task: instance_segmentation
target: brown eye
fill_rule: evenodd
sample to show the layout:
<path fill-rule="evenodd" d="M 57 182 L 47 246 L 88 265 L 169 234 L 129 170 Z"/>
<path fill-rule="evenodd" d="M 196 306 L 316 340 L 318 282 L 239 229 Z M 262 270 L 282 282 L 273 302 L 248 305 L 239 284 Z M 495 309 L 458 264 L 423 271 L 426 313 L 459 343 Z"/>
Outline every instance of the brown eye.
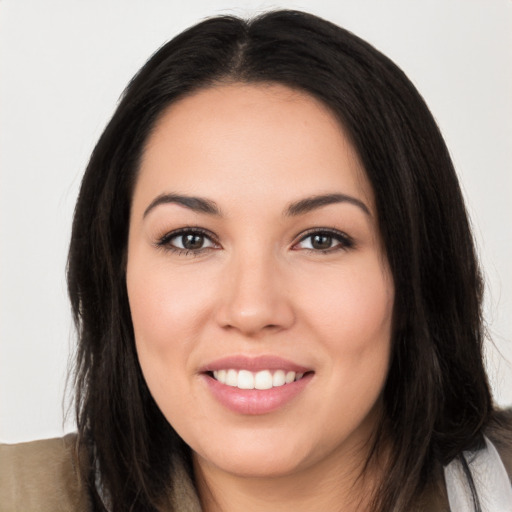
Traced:
<path fill-rule="evenodd" d="M 312 236 L 311 237 L 311 245 L 313 249 L 321 250 L 325 250 L 331 248 L 333 239 L 331 238 L 333 237 L 323 234 L 317 234 Z"/>
<path fill-rule="evenodd" d="M 209 249 L 217 248 L 218 244 L 214 242 L 212 236 L 199 230 L 185 229 L 187 230 L 180 230 L 169 233 L 164 236 L 158 241 L 157 246 L 165 248 L 177 252 L 190 253 L 194 253 L 198 254 L 204 250 Z"/>
<path fill-rule="evenodd" d="M 322 230 L 318 230 L 314 231 L 310 231 L 307 235 L 303 236 L 299 242 L 294 247 L 295 250 L 303 249 L 311 251 L 328 252 L 339 250 L 347 250 L 354 246 L 354 242 L 349 236 L 342 232 L 335 230 L 330 230 L 326 231 Z"/>
<path fill-rule="evenodd" d="M 181 244 L 184 249 L 191 250 L 195 250 L 200 249 L 204 246 L 205 239 L 204 235 L 193 233 L 182 235 L 177 239 L 181 238 Z"/>

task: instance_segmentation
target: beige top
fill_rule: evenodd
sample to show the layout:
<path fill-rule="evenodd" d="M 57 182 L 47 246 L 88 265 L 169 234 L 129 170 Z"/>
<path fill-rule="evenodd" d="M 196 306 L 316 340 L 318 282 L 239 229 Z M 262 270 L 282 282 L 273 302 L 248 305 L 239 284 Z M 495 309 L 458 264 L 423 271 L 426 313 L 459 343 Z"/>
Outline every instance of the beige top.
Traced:
<path fill-rule="evenodd" d="M 91 512 L 91 505 L 86 490 L 79 477 L 78 469 L 75 463 L 75 434 L 70 434 L 65 437 L 10 445 L 0 445 L 0 512 Z M 200 504 L 193 484 L 183 468 L 179 468 L 174 476 L 175 488 L 172 500 L 179 512 L 201 512 Z M 417 510 L 423 512 L 450 512 L 444 482 L 440 480 L 437 485 L 431 486 L 417 504 Z M 512 481 L 512 432 L 506 438 L 493 436 L 493 432 L 488 433 L 498 450 L 509 475 Z"/>
<path fill-rule="evenodd" d="M 64 437 L 9 445 L 0 445 L 0 512 L 43 512 L 58 511 L 89 512 L 91 508 L 86 491 L 78 475 L 73 456 L 76 436 L 71 434 Z"/>
<path fill-rule="evenodd" d="M 76 462 L 76 434 L 69 434 L 62 438 L 47 439 L 16 444 L 0 444 L 0 512 L 92 512 L 92 506 L 85 486 L 80 478 Z M 172 499 L 180 512 L 201 512 L 200 504 L 194 487 L 184 468 L 178 467 L 175 477 L 176 486 Z"/>

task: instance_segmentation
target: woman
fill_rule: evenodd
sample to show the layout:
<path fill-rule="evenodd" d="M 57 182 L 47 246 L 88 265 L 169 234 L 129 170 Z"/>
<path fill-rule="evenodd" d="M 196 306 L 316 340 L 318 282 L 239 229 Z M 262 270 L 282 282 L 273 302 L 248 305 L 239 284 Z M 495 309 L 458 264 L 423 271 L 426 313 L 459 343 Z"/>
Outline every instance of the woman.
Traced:
<path fill-rule="evenodd" d="M 10 463 L 12 489 L 36 478 L 27 474 L 22 455 L 60 461 L 50 467 L 78 467 L 66 474 L 59 498 L 87 510 L 293 510 L 486 510 L 492 498 L 498 507 L 510 505 L 511 438 L 509 417 L 494 410 L 482 361 L 481 282 L 463 200 L 448 152 L 432 117 L 415 88 L 397 67 L 368 44 L 332 24 L 305 13 L 277 11 L 247 22 L 231 17 L 212 18 L 188 30 L 160 49 L 134 78 L 93 153 L 78 197 L 69 256 L 68 284 L 79 335 L 76 373 L 77 435 L 64 441 L 4 449 Z M 496 492 L 487 493 L 481 466 L 490 463 Z"/>

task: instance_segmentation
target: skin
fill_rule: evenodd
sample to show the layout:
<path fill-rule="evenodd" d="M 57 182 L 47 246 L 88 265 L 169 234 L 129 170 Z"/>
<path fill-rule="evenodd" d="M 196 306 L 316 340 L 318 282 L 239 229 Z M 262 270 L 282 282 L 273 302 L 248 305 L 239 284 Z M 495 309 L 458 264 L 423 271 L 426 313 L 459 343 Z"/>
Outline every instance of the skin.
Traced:
<path fill-rule="evenodd" d="M 161 118 L 147 143 L 133 197 L 130 223 L 127 269 L 127 285 L 139 360 L 150 391 L 167 419 L 192 449 L 200 497 L 205 510 L 355 510 L 379 477 L 378 471 L 370 471 L 358 479 L 367 454 L 369 440 L 379 420 L 380 400 L 389 365 L 394 288 L 378 231 L 372 190 L 356 153 L 336 118 L 315 98 L 279 85 L 225 84 L 199 91 L 171 105 Z M 309 368 L 312 376 L 302 391 L 284 406 L 267 414 L 249 415 L 230 411 L 213 397 L 199 369 L 209 362 L 230 355 L 276 355 Z M 164 193 L 205 198 L 216 203 L 221 215 L 200 212 L 173 202 L 154 203 Z M 287 211 L 291 203 L 322 194 L 343 194 L 355 200 L 330 203 L 292 216 Z M 176 251 L 184 238 L 172 234 L 183 227 L 207 230 L 209 236 L 198 240 L 202 250 Z M 328 250 L 319 250 L 310 235 L 310 229 L 340 231 L 344 236 L 331 238 Z"/>

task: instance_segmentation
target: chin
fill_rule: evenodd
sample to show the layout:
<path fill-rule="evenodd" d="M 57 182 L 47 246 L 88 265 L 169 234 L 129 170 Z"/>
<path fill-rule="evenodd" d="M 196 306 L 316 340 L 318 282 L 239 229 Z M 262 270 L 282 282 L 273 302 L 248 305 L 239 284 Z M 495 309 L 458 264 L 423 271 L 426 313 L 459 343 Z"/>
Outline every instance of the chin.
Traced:
<path fill-rule="evenodd" d="M 257 478 L 261 479 L 268 478 L 275 478 L 287 476 L 299 471 L 302 467 L 301 461 L 295 457 L 291 458 L 282 453 L 272 457 L 266 456 L 269 454 L 260 454 L 260 456 L 249 458 L 245 455 L 240 455 L 236 457 L 228 457 L 224 456 L 221 460 L 211 456 L 208 461 L 224 472 L 244 478 Z"/>
<path fill-rule="evenodd" d="M 202 461 L 223 471 L 237 476 L 249 478 L 273 478 L 292 474 L 311 463 L 311 457 L 308 453 L 307 443 L 298 439 L 290 439 L 289 435 L 285 439 L 276 435 L 269 435 L 270 439 L 260 435 L 259 437 L 253 436 L 237 439 L 233 435 L 229 440 L 228 444 L 225 440 L 211 440 L 211 444 L 206 447 L 203 441 L 202 447 L 197 450 L 192 447 L 194 458 L 199 457 Z"/>

